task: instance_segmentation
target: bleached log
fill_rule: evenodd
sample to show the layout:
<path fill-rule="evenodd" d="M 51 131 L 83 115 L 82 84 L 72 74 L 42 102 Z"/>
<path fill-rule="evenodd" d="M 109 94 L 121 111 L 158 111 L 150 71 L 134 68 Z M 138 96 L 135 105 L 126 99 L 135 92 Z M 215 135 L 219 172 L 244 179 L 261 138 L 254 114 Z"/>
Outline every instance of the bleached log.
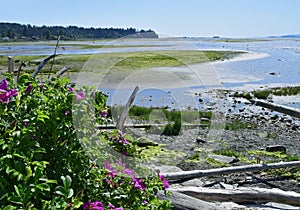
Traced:
<path fill-rule="evenodd" d="M 181 187 L 179 188 L 170 188 L 169 190 L 172 192 L 182 193 L 193 197 L 199 199 L 206 201 L 230 202 L 241 203 L 258 203 L 275 202 L 295 206 L 300 206 L 300 194 L 295 192 L 289 191 L 284 191 L 276 188 L 270 189 L 260 188 L 254 187 L 248 188 L 242 187 L 234 189 L 214 189 L 198 187 Z"/>
<path fill-rule="evenodd" d="M 123 109 L 121 114 L 117 122 L 116 128 L 119 130 L 123 130 L 124 123 L 129 112 L 131 106 L 134 100 L 136 95 L 139 90 L 139 88 L 140 87 L 136 86 L 128 100 L 128 101 Z"/>
<path fill-rule="evenodd" d="M 197 198 L 173 191 L 171 195 L 169 196 L 165 196 L 163 192 L 159 192 L 157 196 L 158 196 L 158 198 L 171 201 L 172 205 L 174 206 L 173 209 L 180 210 L 197 210 L 201 209 L 206 210 L 220 210 L 222 209 L 218 206 L 216 204 L 197 199 Z"/>
<path fill-rule="evenodd" d="M 253 171 L 257 171 L 269 169 L 274 169 L 291 167 L 300 166 L 300 161 L 293 161 L 289 162 L 284 162 L 265 164 L 258 164 L 239 166 L 228 167 L 222 168 L 218 168 L 203 170 L 183 171 L 182 172 L 166 173 L 164 174 L 167 179 L 170 180 L 185 180 L 202 177 L 209 176 L 217 175 L 221 175 L 240 172 Z"/>
<path fill-rule="evenodd" d="M 13 73 L 14 71 L 14 61 L 13 57 L 9 56 L 8 57 L 8 71 L 9 73 Z"/>
<path fill-rule="evenodd" d="M 158 127 L 162 127 L 168 125 L 168 123 L 162 124 L 148 124 L 144 123 L 146 124 L 124 124 L 123 127 L 138 128 L 143 128 Z M 117 126 L 113 124 L 110 124 L 106 125 L 97 125 L 97 128 L 100 129 L 116 129 L 117 127 Z M 200 124 L 182 124 L 182 126 L 192 128 L 196 128 L 200 126 Z"/>
<path fill-rule="evenodd" d="M 18 68 L 16 81 L 18 82 L 19 80 L 22 69 L 22 67 L 26 67 L 26 66 L 25 62 L 21 61 L 21 63 Z"/>
<path fill-rule="evenodd" d="M 286 114 L 299 118 L 300 118 L 300 109 L 295 108 L 282 105 L 273 103 L 264 100 L 254 99 L 250 99 L 251 103 L 255 104 L 255 105 L 270 109 L 271 110 Z"/>

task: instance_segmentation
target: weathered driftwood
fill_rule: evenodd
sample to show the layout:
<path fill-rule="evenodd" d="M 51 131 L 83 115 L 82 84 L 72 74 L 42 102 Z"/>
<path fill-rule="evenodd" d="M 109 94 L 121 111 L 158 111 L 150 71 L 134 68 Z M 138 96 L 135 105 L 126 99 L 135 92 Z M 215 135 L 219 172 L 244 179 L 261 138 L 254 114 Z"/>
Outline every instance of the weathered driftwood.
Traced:
<path fill-rule="evenodd" d="M 170 196 L 165 196 L 163 192 L 159 192 L 157 196 L 161 199 L 167 200 L 171 201 L 173 206 L 172 210 L 201 210 L 199 209 L 208 210 L 221 210 L 221 208 L 215 204 L 200 200 L 191 196 L 186 195 L 175 191 L 174 190 Z"/>
<path fill-rule="evenodd" d="M 168 125 L 167 123 L 163 124 L 124 124 L 123 127 L 140 128 L 149 128 L 153 126 L 154 127 L 160 127 Z M 113 124 L 110 124 L 106 125 L 98 125 L 97 128 L 100 129 L 116 129 L 117 127 L 118 126 Z M 202 125 L 198 124 L 182 124 L 182 126 L 187 127 L 198 127 Z"/>
<path fill-rule="evenodd" d="M 18 82 L 19 80 L 22 68 L 23 67 L 27 66 L 26 65 L 25 62 L 22 61 L 19 66 L 18 68 L 16 81 Z"/>
<path fill-rule="evenodd" d="M 56 73 L 56 77 L 58 78 L 63 74 L 70 68 L 66 67 L 63 67 L 61 70 Z"/>
<path fill-rule="evenodd" d="M 200 177 L 218 175 L 228 174 L 232 173 L 250 171 L 256 171 L 268 169 L 273 169 L 291 167 L 300 166 L 300 161 L 294 161 L 290 162 L 283 162 L 267 164 L 258 164 L 239 166 L 227 167 L 223 168 L 219 168 L 203 170 L 183 171 L 182 172 L 166 173 L 164 174 L 168 180 L 186 180 Z"/>
<path fill-rule="evenodd" d="M 123 130 L 124 123 L 125 121 L 131 106 L 134 100 L 136 95 L 139 90 L 139 88 L 140 87 L 136 86 L 128 100 L 128 101 L 123 109 L 121 114 L 117 122 L 116 128 L 119 130 Z"/>
<path fill-rule="evenodd" d="M 55 55 L 53 58 L 49 72 L 48 77 L 49 79 L 50 77 L 50 75 L 52 71 L 55 60 L 55 58 L 57 51 L 60 39 L 60 37 L 59 35 L 57 41 L 56 46 L 54 51 L 54 55 Z"/>
<path fill-rule="evenodd" d="M 230 202 L 241 203 L 257 203 L 274 202 L 296 206 L 300 206 L 300 194 L 295 192 L 289 191 L 284 191 L 276 188 L 270 189 L 260 188 L 254 187 L 256 188 L 248 188 L 242 187 L 234 189 L 214 189 L 198 187 L 181 187 L 179 188 L 171 188 L 170 191 L 173 192 L 177 192 L 181 193 L 206 201 Z"/>
<path fill-rule="evenodd" d="M 254 99 L 250 99 L 251 103 L 255 104 L 255 105 L 270 109 L 274 111 L 275 111 L 286 114 L 299 118 L 300 118 L 300 109 L 290 107 L 273 103 L 264 100 Z"/>
<path fill-rule="evenodd" d="M 38 67 L 34 72 L 32 75 L 33 77 L 37 76 L 37 75 L 47 63 L 48 61 L 58 55 L 54 54 L 52 55 L 51 55 L 42 61 L 40 65 Z"/>
<path fill-rule="evenodd" d="M 13 57 L 9 56 L 8 57 L 8 71 L 9 73 L 13 73 L 14 71 L 14 61 Z"/>

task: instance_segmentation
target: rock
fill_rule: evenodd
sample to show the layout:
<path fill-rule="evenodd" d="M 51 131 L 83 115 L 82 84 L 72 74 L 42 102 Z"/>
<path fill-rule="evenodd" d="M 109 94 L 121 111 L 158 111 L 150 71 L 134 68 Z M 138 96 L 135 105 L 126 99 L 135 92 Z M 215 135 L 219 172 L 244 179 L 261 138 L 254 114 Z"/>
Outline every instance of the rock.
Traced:
<path fill-rule="evenodd" d="M 163 174 L 164 173 L 180 172 L 183 170 L 178 167 L 174 166 L 163 165 L 159 166 L 157 166 L 151 165 L 150 168 L 158 172 Z"/>
<path fill-rule="evenodd" d="M 201 180 L 202 179 L 197 178 L 196 179 L 192 179 L 184 182 L 180 184 L 183 186 L 188 186 L 201 187 L 206 183 Z"/>
<path fill-rule="evenodd" d="M 219 155 L 209 154 L 208 156 L 219 162 L 230 164 L 235 163 L 240 161 L 235 157 L 232 157 Z"/>
<path fill-rule="evenodd" d="M 245 110 L 245 108 L 241 108 L 240 107 L 239 112 L 244 112 Z"/>
<path fill-rule="evenodd" d="M 261 138 L 265 138 L 269 135 L 268 134 L 267 132 L 260 132 L 256 134 Z"/>
<path fill-rule="evenodd" d="M 272 120 L 276 120 L 280 117 L 276 114 L 272 116 L 269 118 Z"/>
<path fill-rule="evenodd" d="M 280 145 L 269 145 L 271 146 L 267 146 L 265 150 L 268 152 L 277 152 L 277 151 L 281 152 L 286 153 L 286 148 L 284 146 Z"/>
<path fill-rule="evenodd" d="M 141 147 L 152 146 L 158 146 L 158 143 L 152 141 L 147 138 L 143 137 L 141 137 L 137 139 L 137 146 Z"/>
<path fill-rule="evenodd" d="M 202 137 L 197 137 L 196 142 L 199 143 L 206 143 L 207 141 L 201 138 Z"/>

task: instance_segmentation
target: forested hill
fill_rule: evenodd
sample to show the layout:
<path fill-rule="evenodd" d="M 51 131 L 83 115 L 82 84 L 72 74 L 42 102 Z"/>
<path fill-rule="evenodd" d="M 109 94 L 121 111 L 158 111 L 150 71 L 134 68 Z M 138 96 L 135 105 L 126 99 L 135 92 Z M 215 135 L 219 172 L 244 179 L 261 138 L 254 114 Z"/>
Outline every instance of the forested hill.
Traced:
<path fill-rule="evenodd" d="M 129 28 L 125 29 L 121 28 L 86 28 L 74 26 L 62 27 L 64 26 L 37 26 L 28 24 L 8 23 L 0 22 L 0 39 L 3 40 L 51 40 L 55 39 L 59 36 L 64 40 L 92 39 L 114 39 L 123 37 L 140 38 L 158 38 L 158 35 L 152 30 L 138 30 L 134 28 Z"/>

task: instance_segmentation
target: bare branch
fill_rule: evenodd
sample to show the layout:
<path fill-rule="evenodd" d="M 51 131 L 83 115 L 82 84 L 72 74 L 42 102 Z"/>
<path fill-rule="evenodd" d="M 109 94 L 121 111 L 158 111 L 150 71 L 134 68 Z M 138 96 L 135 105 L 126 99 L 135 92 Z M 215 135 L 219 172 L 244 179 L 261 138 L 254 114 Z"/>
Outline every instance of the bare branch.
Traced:
<path fill-rule="evenodd" d="M 54 54 L 52 55 L 51 55 L 42 61 L 42 62 L 34 72 L 32 75 L 33 77 L 37 76 L 37 75 L 47 63 L 48 61 L 58 55 Z"/>

